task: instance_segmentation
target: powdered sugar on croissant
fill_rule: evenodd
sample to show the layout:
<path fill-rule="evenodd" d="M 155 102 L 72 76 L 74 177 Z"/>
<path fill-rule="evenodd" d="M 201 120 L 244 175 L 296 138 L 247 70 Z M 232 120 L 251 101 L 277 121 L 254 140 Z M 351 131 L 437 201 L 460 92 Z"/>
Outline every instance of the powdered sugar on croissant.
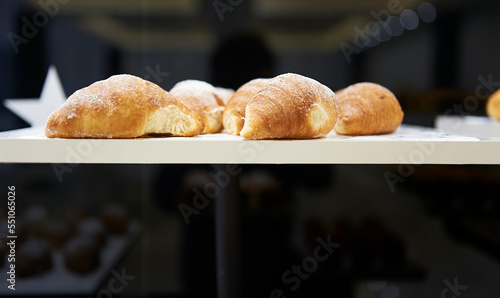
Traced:
<path fill-rule="evenodd" d="M 206 82 L 197 80 L 185 80 L 177 83 L 170 91 L 171 94 L 198 114 L 202 120 L 204 127 L 203 133 L 216 133 L 222 131 L 222 115 L 224 107 L 220 101 L 216 96 L 217 91 L 214 86 Z"/>
<path fill-rule="evenodd" d="M 239 135 L 242 129 L 244 124 L 245 110 L 246 106 L 257 92 L 261 90 L 270 79 L 265 79 L 259 78 L 250 81 L 240 87 L 231 98 L 226 105 L 223 115 L 223 124 L 225 129 L 228 134 Z"/>
<path fill-rule="evenodd" d="M 220 87 L 215 87 L 215 95 L 220 106 L 225 106 L 234 94 L 235 92 L 233 89 Z"/>
<path fill-rule="evenodd" d="M 196 136 L 203 130 L 203 124 L 198 115 L 167 92 L 155 84 L 135 76 L 123 74 L 113 76 L 105 80 L 96 82 L 85 88 L 79 90 L 72 94 L 65 103 L 55 110 L 48 118 L 45 129 L 45 135 L 50 138 L 132 138 L 154 134 L 166 134 L 176 136 Z"/>
<path fill-rule="evenodd" d="M 332 90 L 313 79 L 297 74 L 287 73 L 269 80 L 266 84 L 250 101 L 246 106 L 245 113 L 245 123 L 239 135 L 249 139 L 305 139 L 322 137 L 328 134 L 332 129 L 336 121 L 337 116 L 336 97 Z"/>

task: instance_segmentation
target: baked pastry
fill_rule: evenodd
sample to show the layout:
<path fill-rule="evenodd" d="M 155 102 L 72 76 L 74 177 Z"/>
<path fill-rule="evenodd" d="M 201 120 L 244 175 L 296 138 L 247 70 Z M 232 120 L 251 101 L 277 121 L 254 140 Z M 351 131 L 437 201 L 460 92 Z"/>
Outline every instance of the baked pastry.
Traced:
<path fill-rule="evenodd" d="M 64 242 L 66 241 L 70 234 L 70 229 L 68 225 L 64 222 L 56 219 L 52 219 L 42 224 L 39 231 L 39 236 L 44 239 L 45 239 L 50 243 L 52 247 L 56 249 L 61 248 Z"/>
<path fill-rule="evenodd" d="M 255 94 L 262 89 L 269 79 L 258 78 L 250 81 L 240 87 L 226 104 L 225 109 L 223 113 L 223 124 L 224 128 L 228 134 L 238 135 L 243 127 L 244 123 L 245 111 L 246 106 Z"/>
<path fill-rule="evenodd" d="M 38 236 L 42 227 L 49 219 L 49 213 L 45 207 L 40 205 L 34 205 L 29 207 L 29 208 L 22 218 L 23 223 L 28 232 L 33 235 Z"/>
<path fill-rule="evenodd" d="M 36 275 L 47 271 L 53 268 L 53 260 L 49 243 L 43 240 L 32 238 L 33 239 L 26 240 L 20 247 L 17 253 L 16 258 L 16 272 L 19 277 L 24 277 Z"/>
<path fill-rule="evenodd" d="M 270 79 L 262 89 L 250 100 L 245 109 L 245 122 L 240 135 L 248 139 L 279 139 L 286 138 L 305 139 L 322 137 L 328 134 L 332 129 L 335 123 L 337 115 L 336 101 L 334 92 L 327 87 L 312 79 L 301 75 L 289 73 Z"/>
<path fill-rule="evenodd" d="M 64 211 L 63 215 L 62 216 L 62 220 L 66 223 L 69 228 L 71 233 L 73 234 L 77 232 L 78 231 L 78 227 L 79 223 L 88 217 L 88 215 L 87 211 L 81 208 L 76 207 L 72 207 Z"/>
<path fill-rule="evenodd" d="M 488 116 L 497 120 L 500 121 L 500 90 L 498 90 L 492 94 L 488 99 L 486 105 L 486 112 Z"/>
<path fill-rule="evenodd" d="M 67 269 L 73 272 L 78 273 L 86 273 L 98 267 L 100 263 L 100 251 L 98 245 L 93 238 L 87 235 L 78 235 L 68 240 L 64 247 L 62 251 L 64 264 Z"/>
<path fill-rule="evenodd" d="M 102 222 L 109 232 L 120 234 L 125 234 L 128 230 L 129 218 L 127 210 L 121 205 L 117 204 L 108 204 L 102 208 L 100 214 L 100 218 Z"/>
<path fill-rule="evenodd" d="M 352 85 L 336 93 L 339 110 L 338 118 L 334 128 L 337 134 L 346 135 L 370 135 L 390 133 L 395 131 L 399 127 L 402 122 L 404 114 L 398 101 L 393 93 L 383 86 L 373 83 L 364 82 Z"/>
<path fill-rule="evenodd" d="M 218 101 L 219 105 L 225 106 L 230 99 L 234 94 L 235 92 L 234 90 L 229 88 L 215 87 L 215 95 Z"/>
<path fill-rule="evenodd" d="M 170 91 L 170 93 L 199 115 L 204 125 L 204 129 L 202 133 L 206 134 L 211 133 L 219 133 L 222 129 L 222 113 L 224 109 L 224 106 L 220 104 L 215 94 L 217 92 L 214 86 L 206 82 L 197 80 L 185 80 L 177 83 Z"/>
<path fill-rule="evenodd" d="M 198 115 L 160 87 L 155 84 L 135 76 L 123 74 L 113 76 L 105 80 L 96 82 L 89 86 L 79 90 L 72 94 L 65 103 L 58 108 L 49 116 L 45 129 L 45 135 L 50 138 L 132 138 L 150 135 L 195 136 L 203 130 L 203 125 Z"/>
<path fill-rule="evenodd" d="M 89 237 L 93 238 L 100 247 L 104 246 L 107 240 L 107 232 L 105 227 L 101 220 L 97 218 L 93 217 L 88 218 L 83 220 L 79 223 L 78 228 L 77 234 L 91 236 Z"/>

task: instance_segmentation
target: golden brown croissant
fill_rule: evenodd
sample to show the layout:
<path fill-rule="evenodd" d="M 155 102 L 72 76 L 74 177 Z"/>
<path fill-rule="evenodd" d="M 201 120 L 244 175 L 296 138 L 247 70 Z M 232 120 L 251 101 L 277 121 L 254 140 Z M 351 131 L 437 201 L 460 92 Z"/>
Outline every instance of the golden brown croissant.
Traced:
<path fill-rule="evenodd" d="M 227 133 L 234 135 L 238 135 L 243 127 L 244 123 L 245 111 L 246 106 L 255 94 L 262 89 L 269 79 L 265 79 L 259 78 L 250 81 L 240 87 L 231 98 L 226 105 L 225 109 L 223 113 L 223 125 Z"/>
<path fill-rule="evenodd" d="M 224 107 L 220 105 L 215 95 L 216 93 L 215 87 L 206 82 L 197 80 L 185 80 L 177 83 L 170 91 L 171 94 L 199 115 L 204 125 L 204 129 L 202 133 L 216 133 L 222 131 L 222 114 Z"/>
<path fill-rule="evenodd" d="M 339 116 L 334 128 L 337 134 L 348 135 L 368 135 L 390 133 L 396 130 L 400 125 L 403 119 L 404 114 L 398 101 L 392 92 L 386 88 L 377 84 L 364 82 L 355 84 L 337 92 L 337 100 L 339 108 Z"/>
<path fill-rule="evenodd" d="M 220 106 L 225 106 L 235 92 L 234 90 L 229 88 L 215 87 L 215 95 Z"/>
<path fill-rule="evenodd" d="M 486 105 L 486 112 L 488 116 L 497 120 L 500 121 L 500 90 L 498 90 L 492 94 L 488 99 Z"/>
<path fill-rule="evenodd" d="M 85 88 L 79 90 L 72 94 L 65 103 L 58 108 L 49 116 L 45 129 L 45 135 L 50 138 L 133 138 L 146 135 L 165 134 L 176 136 L 191 136 L 198 135 L 203 129 L 203 124 L 199 116 L 160 87 L 150 82 L 134 76 L 125 74 L 113 76 L 105 80 L 96 82 Z"/>
<path fill-rule="evenodd" d="M 287 138 L 304 139 L 324 136 L 331 131 L 335 123 L 337 115 L 336 101 L 334 92 L 327 87 L 312 79 L 296 74 L 282 74 L 269 80 L 263 88 L 247 104 L 245 112 L 245 123 L 239 135 L 249 139 L 278 139 Z"/>

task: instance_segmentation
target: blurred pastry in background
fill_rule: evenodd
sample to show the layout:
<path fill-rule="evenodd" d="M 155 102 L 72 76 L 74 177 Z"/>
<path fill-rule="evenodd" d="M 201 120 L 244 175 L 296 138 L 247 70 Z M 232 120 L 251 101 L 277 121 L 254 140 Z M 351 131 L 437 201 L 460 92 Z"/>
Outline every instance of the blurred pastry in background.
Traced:
<path fill-rule="evenodd" d="M 44 239 L 48 241 L 55 250 L 61 248 L 64 243 L 70 235 L 70 230 L 68 225 L 64 222 L 60 220 L 56 219 L 52 219 L 43 223 L 39 230 L 39 236 Z"/>
<path fill-rule="evenodd" d="M 486 112 L 488 116 L 499 121 L 500 121 L 500 90 L 498 90 L 492 94 L 488 99 L 486 105 Z"/>
<path fill-rule="evenodd" d="M 26 211 L 21 220 L 26 228 L 30 233 L 34 235 L 38 235 L 41 228 L 49 219 L 49 213 L 46 208 L 40 205 L 33 205 Z"/>
<path fill-rule="evenodd" d="M 248 197 L 248 204 L 251 209 L 256 209 L 260 207 L 263 194 L 267 192 L 275 191 L 280 189 L 281 187 L 280 181 L 270 173 L 264 170 L 254 170 L 249 172 L 242 175 L 240 179 L 240 188 Z"/>
<path fill-rule="evenodd" d="M 103 207 L 100 213 L 100 218 L 103 223 L 109 232 L 117 234 L 124 234 L 128 231 L 129 217 L 127 210 L 124 206 L 116 203 L 112 203 L 107 205 Z"/>
<path fill-rule="evenodd" d="M 100 219 L 95 217 L 90 217 L 83 220 L 79 223 L 78 227 L 78 231 L 77 233 L 81 235 L 85 235 L 89 236 L 94 239 L 99 247 L 102 247 L 106 243 L 107 237 L 107 231 L 104 225 Z"/>
<path fill-rule="evenodd" d="M 31 238 L 20 245 L 17 252 L 16 261 L 16 272 L 19 277 L 24 277 L 31 276 L 43 273 L 48 271 L 53 268 L 53 261 L 50 244 L 44 240 L 35 238 Z"/>
<path fill-rule="evenodd" d="M 62 219 L 68 226 L 71 232 L 72 233 L 76 233 L 78 230 L 78 226 L 82 220 L 83 220 L 88 217 L 88 214 L 84 209 L 80 208 L 79 208 L 74 207 L 66 209 L 62 215 Z"/>
<path fill-rule="evenodd" d="M 99 246 L 94 238 L 89 235 L 78 235 L 68 240 L 64 246 L 62 250 L 63 258 L 64 262 L 64 266 L 69 270 L 76 273 L 86 273 L 93 270 L 99 266 L 100 262 L 100 251 Z"/>

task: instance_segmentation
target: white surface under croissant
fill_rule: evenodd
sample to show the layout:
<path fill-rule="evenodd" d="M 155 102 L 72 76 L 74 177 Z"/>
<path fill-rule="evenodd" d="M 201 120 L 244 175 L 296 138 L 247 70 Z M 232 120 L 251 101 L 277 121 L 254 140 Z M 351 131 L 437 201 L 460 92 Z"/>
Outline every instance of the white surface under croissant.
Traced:
<path fill-rule="evenodd" d="M 266 164 L 299 164 L 303 163 L 318 164 L 494 164 L 500 164 L 500 138 L 482 138 L 452 135 L 433 129 L 403 125 L 394 133 L 387 135 L 361 136 L 339 136 L 332 132 L 324 138 L 305 140 L 268 140 L 252 141 L 224 133 L 200 135 L 192 138 L 174 137 L 162 138 L 114 139 L 93 140 L 89 139 L 49 139 L 43 135 L 43 131 L 40 127 L 0 133 L 0 162 L 15 163 L 116 163 L 169 164 L 174 163 L 239 164 L 257 163 Z"/>

